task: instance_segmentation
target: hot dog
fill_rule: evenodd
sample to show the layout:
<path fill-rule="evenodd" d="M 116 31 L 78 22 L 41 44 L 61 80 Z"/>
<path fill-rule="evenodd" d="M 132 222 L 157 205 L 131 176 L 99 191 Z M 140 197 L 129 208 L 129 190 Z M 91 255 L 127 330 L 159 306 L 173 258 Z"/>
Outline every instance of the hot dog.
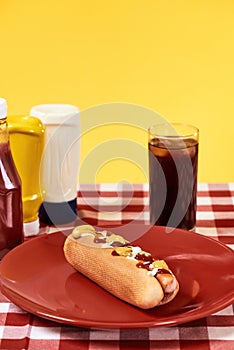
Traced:
<path fill-rule="evenodd" d="M 143 309 L 149 309 L 170 302 L 177 295 L 179 288 L 178 281 L 164 260 L 158 260 L 148 252 L 143 251 L 140 247 L 131 245 L 122 236 L 114 234 L 106 230 L 100 231 L 96 231 L 91 225 L 82 225 L 75 228 L 71 234 L 66 239 L 64 245 L 64 254 L 67 261 L 78 271 L 117 297 L 131 304 Z"/>

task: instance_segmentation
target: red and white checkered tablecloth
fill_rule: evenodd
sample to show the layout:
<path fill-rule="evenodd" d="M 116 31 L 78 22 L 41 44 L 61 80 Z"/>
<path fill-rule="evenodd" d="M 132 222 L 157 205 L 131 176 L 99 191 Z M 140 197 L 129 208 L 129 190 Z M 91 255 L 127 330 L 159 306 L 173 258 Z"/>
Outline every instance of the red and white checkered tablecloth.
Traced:
<path fill-rule="evenodd" d="M 39 349 L 54 350 L 71 350 L 75 349 L 88 350 L 160 349 L 167 350 L 185 350 L 189 349 L 210 350 L 234 350 L 234 305 L 231 305 L 220 311 L 207 317 L 178 326 L 143 329 L 114 329 L 108 330 L 84 329 L 61 324 L 43 319 L 28 313 L 16 306 L 0 293 L 0 349 L 24 349 L 35 350 Z M 79 217 L 84 221 L 91 224 L 101 226 L 108 224 L 120 225 L 133 221 L 147 223 L 149 218 L 148 195 L 148 185 L 112 184 L 101 185 L 81 185 L 78 192 L 78 203 Z M 198 190 L 197 232 L 209 236 L 226 244 L 234 250 L 234 183 L 220 184 L 210 184 L 204 183 L 199 185 Z M 53 232 L 54 228 L 44 227 L 43 230 Z"/>

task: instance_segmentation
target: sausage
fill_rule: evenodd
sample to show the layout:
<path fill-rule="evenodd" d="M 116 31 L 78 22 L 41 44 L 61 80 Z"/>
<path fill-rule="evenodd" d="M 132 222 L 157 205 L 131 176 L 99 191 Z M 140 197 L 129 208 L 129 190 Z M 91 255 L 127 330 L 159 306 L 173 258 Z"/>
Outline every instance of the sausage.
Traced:
<path fill-rule="evenodd" d="M 179 284 L 176 278 L 164 260 L 159 260 L 154 257 L 148 252 L 143 251 L 140 247 L 131 245 L 122 236 L 114 234 L 106 230 L 100 231 L 96 231 L 91 225 L 82 225 L 75 228 L 71 234 L 66 239 L 64 245 L 64 254 L 67 261 L 78 271 L 117 297 L 133 305 L 143 309 L 149 309 L 169 302 L 177 295 L 179 288 Z"/>

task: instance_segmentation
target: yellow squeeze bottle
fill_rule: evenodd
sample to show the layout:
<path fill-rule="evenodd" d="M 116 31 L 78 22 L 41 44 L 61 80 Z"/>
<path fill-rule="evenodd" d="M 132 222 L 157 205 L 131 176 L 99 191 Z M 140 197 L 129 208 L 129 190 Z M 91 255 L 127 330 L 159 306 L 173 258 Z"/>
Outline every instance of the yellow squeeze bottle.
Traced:
<path fill-rule="evenodd" d="M 24 235 L 29 236 L 34 235 L 39 233 L 39 226 L 38 211 L 43 199 L 43 191 L 40 184 L 41 162 L 44 147 L 45 131 L 45 127 L 41 121 L 41 120 L 35 117 L 27 116 L 8 116 L 8 125 L 10 137 L 10 141 L 13 158 L 17 169 L 21 179 L 22 185 L 23 218 L 24 224 Z"/>

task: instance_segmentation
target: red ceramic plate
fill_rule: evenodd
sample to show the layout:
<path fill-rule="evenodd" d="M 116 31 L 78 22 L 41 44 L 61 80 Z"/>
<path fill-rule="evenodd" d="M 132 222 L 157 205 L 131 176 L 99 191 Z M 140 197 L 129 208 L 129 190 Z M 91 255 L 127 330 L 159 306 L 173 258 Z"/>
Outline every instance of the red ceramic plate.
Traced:
<path fill-rule="evenodd" d="M 225 307 L 234 301 L 234 292 L 233 288 L 234 276 L 234 252 L 223 244 L 199 234 L 177 229 L 167 234 L 164 227 L 153 227 L 134 242 L 157 256 L 166 260 L 178 278 L 180 285 L 180 291 L 174 300 L 168 304 L 145 311 L 130 305 L 113 296 L 85 277 L 74 270 L 65 260 L 63 253 L 63 245 L 65 238 L 65 234 L 60 232 L 41 235 L 17 247 L 5 256 L 0 265 L 0 276 L 2 292 L 13 302 L 27 311 L 42 317 L 64 323 L 83 327 L 110 328 L 137 328 L 176 325 L 204 317 Z"/>

